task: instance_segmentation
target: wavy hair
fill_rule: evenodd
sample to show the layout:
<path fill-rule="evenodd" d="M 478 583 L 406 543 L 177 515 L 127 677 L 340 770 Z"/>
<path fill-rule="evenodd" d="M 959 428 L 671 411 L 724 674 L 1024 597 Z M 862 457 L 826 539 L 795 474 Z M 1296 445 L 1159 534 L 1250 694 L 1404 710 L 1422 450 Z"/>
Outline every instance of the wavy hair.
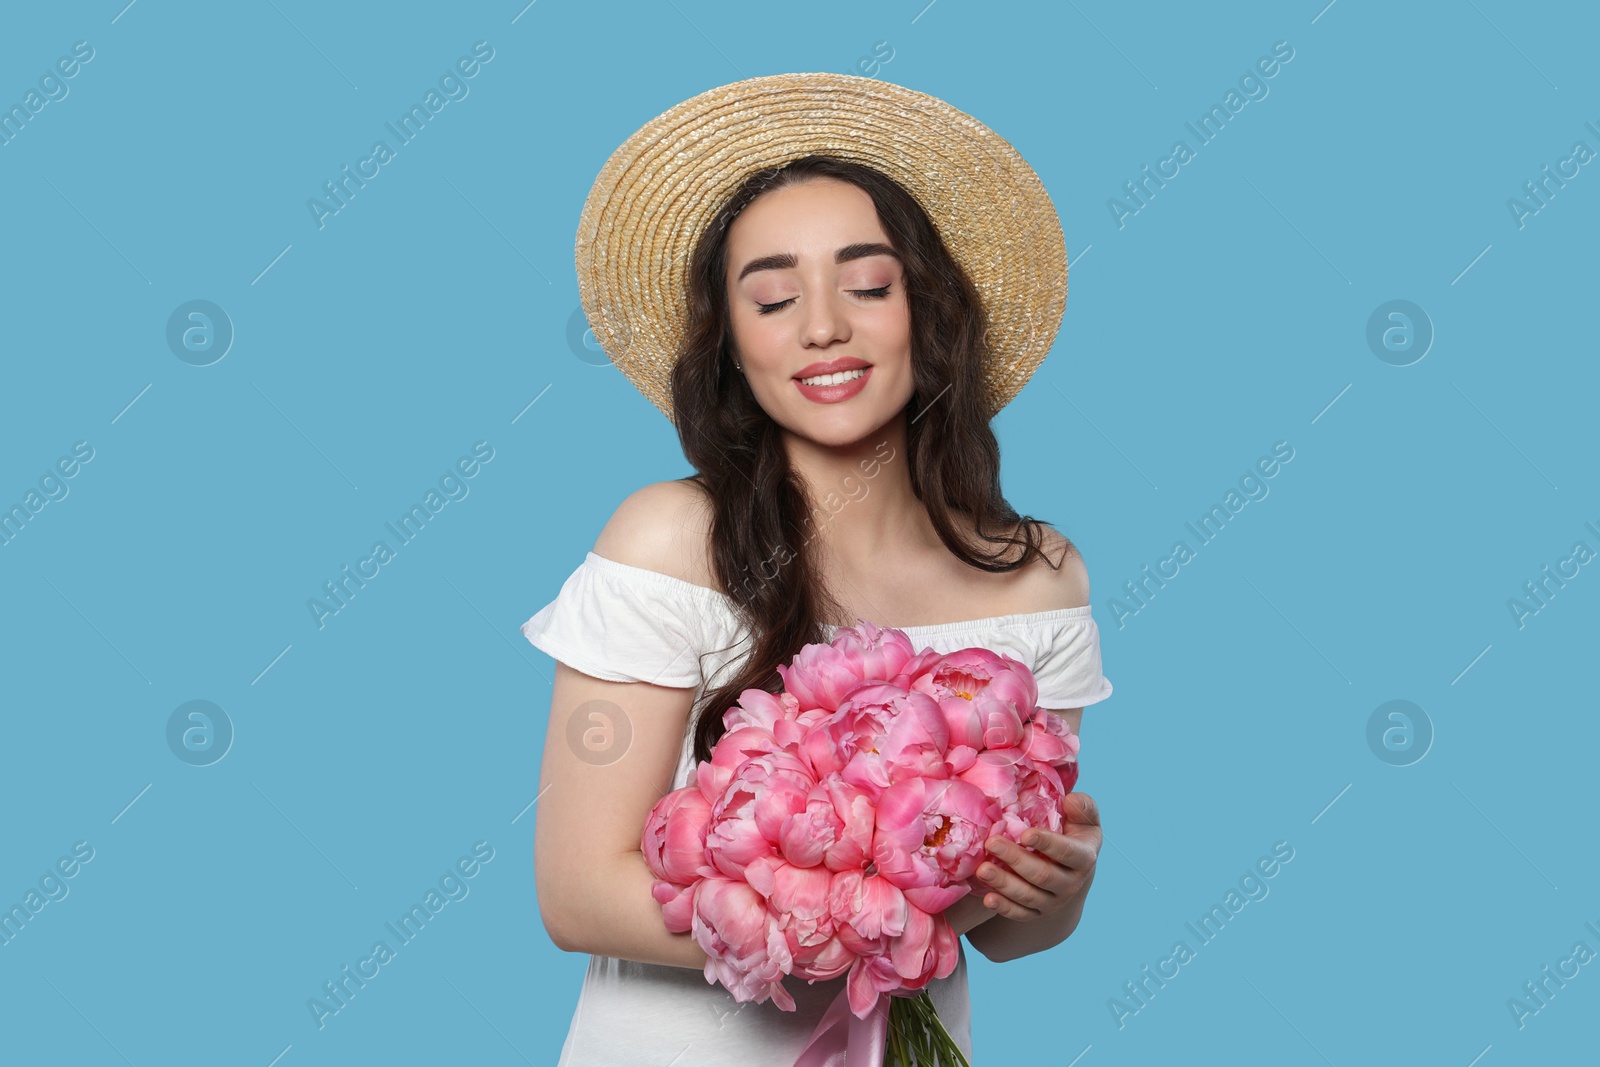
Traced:
<path fill-rule="evenodd" d="M 871 167 L 834 157 L 814 155 L 755 172 L 729 197 L 697 242 L 689 269 L 689 325 L 670 378 L 674 419 L 685 457 L 698 473 L 685 479 L 705 491 L 711 506 L 710 543 L 713 572 L 749 632 L 752 648 L 728 680 L 707 686 L 694 727 L 694 759 L 706 761 L 724 730 L 721 714 L 751 687 L 777 693 L 783 685 L 776 665 L 787 662 L 807 643 L 827 643 L 824 620 L 841 616 L 843 608 L 822 585 L 813 545 L 813 512 L 820 508 L 787 460 L 780 427 L 768 416 L 735 366 L 726 279 L 728 230 L 742 210 L 766 191 L 828 177 L 858 186 L 871 197 L 881 224 L 902 262 L 909 311 L 914 392 L 904 411 L 910 483 L 943 543 L 965 564 L 990 572 L 1012 572 L 1037 557 L 1056 567 L 1043 550 L 1042 520 L 1018 515 L 1001 493 L 999 445 L 990 425 L 981 370 L 988 352 L 981 297 L 916 199 L 899 183 Z M 992 552 L 968 543 L 953 516 L 963 514 Z M 1020 544 L 1020 558 L 1004 560 Z"/>

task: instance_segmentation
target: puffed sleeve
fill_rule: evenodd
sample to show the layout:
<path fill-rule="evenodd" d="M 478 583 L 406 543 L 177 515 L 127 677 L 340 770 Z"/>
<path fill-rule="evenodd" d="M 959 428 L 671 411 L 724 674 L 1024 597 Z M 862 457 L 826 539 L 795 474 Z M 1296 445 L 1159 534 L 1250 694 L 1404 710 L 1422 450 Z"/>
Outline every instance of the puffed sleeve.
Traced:
<path fill-rule="evenodd" d="M 657 572 L 611 560 L 591 552 L 564 583 L 557 597 L 521 626 L 521 633 L 538 649 L 581 672 L 603 680 L 629 682 L 639 681 L 672 687 L 697 687 L 702 681 L 700 654 L 704 646 L 704 621 L 715 607 L 706 600 L 720 596 L 713 590 Z"/>
<path fill-rule="evenodd" d="M 1098 628 L 1089 605 L 1056 613 L 1033 631 L 1034 659 L 1033 671 L 1038 684 L 1039 706 L 1050 709 L 1081 708 L 1103 700 L 1112 695 L 1113 687 L 1102 671 Z"/>

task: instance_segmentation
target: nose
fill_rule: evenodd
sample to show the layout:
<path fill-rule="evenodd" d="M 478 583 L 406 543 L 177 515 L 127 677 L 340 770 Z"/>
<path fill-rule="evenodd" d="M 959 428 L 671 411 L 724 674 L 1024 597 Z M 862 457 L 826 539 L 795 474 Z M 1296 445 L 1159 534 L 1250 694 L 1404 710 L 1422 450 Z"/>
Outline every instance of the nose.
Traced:
<path fill-rule="evenodd" d="M 806 306 L 801 318 L 802 341 L 806 346 L 825 347 L 834 342 L 850 338 L 847 309 L 840 294 L 823 291 L 824 295 L 806 302 Z"/>

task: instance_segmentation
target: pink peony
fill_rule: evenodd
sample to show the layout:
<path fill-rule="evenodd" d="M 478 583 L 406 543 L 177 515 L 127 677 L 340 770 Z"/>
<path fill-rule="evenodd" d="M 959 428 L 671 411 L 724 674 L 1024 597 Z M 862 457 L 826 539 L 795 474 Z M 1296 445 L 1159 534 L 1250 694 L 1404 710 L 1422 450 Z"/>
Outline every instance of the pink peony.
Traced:
<path fill-rule="evenodd" d="M 810 789 L 804 810 L 789 816 L 781 827 L 778 844 L 785 859 L 798 866 L 809 867 L 820 863 L 833 871 L 859 869 L 866 863 L 870 852 L 874 820 L 873 804 L 867 793 L 834 775 L 829 775 Z"/>
<path fill-rule="evenodd" d="M 711 872 L 706 861 L 705 845 L 711 814 L 711 805 L 697 787 L 690 786 L 673 791 L 656 804 L 646 821 L 642 844 L 643 855 L 650 870 L 659 879 L 686 885 Z"/>
<path fill-rule="evenodd" d="M 948 976 L 958 963 L 959 945 L 952 927 L 942 915 L 932 914 L 916 906 L 885 877 L 843 871 L 835 877 L 833 897 L 835 912 L 851 916 L 839 923 L 839 939 L 857 954 L 849 970 L 846 988 L 851 1011 L 862 1019 L 872 1010 L 881 994 L 920 987 L 933 978 Z"/>
<path fill-rule="evenodd" d="M 795 696 L 803 707 L 835 710 L 855 686 L 865 682 L 892 679 L 916 653 L 905 632 L 895 629 L 881 629 L 862 619 L 857 627 L 838 630 L 831 644 L 807 644 L 790 664 L 777 666 L 786 692 Z"/>
<path fill-rule="evenodd" d="M 785 1011 L 795 1011 L 795 1002 L 781 981 L 793 964 L 783 933 L 759 893 L 745 882 L 711 876 L 700 881 L 695 888 L 691 935 L 708 956 L 704 971 L 708 983 L 720 982 L 740 1001 L 771 999 Z"/>
<path fill-rule="evenodd" d="M 859 619 L 857 626 L 842 628 L 834 636 L 830 645 L 856 664 L 861 678 L 868 681 L 892 679 L 917 655 L 913 644 L 903 631 L 895 628 L 880 628 L 870 621 Z"/>
<path fill-rule="evenodd" d="M 1064 718 L 1056 714 L 1041 710 L 1025 725 L 1023 746 L 1030 759 L 1043 763 L 1057 765 L 1070 761 L 1075 763 L 1080 742 L 1078 737 L 1072 733 Z"/>
<path fill-rule="evenodd" d="M 1057 783 L 1062 780 L 1048 766 L 1026 768 L 1019 778 L 1019 798 L 1011 818 L 1007 820 L 1006 835 L 1015 841 L 1028 826 L 1038 826 L 1055 833 L 1061 832 L 1063 821 L 1061 805 L 1067 790 Z"/>
<path fill-rule="evenodd" d="M 790 949 L 795 965 L 794 973 L 806 978 L 808 982 L 824 981 L 844 975 L 859 958 L 836 933 L 820 943 L 808 946 L 798 945 L 793 934 L 789 936 Z"/>
<path fill-rule="evenodd" d="M 879 798 L 872 856 L 879 874 L 904 891 L 909 902 L 926 911 L 940 912 L 970 891 L 963 883 L 984 859 L 985 843 L 1001 808 L 979 788 L 960 779 L 910 778 L 890 786 Z"/>
<path fill-rule="evenodd" d="M 835 873 L 830 887 L 829 907 L 835 919 L 840 939 L 854 952 L 864 955 L 875 954 L 886 949 L 890 940 L 904 932 L 910 909 L 903 892 L 886 878 L 859 869 Z"/>
<path fill-rule="evenodd" d="M 912 908 L 906 932 L 892 943 L 889 954 L 896 972 L 902 979 L 901 989 L 919 989 L 932 979 L 946 977 L 953 972 L 959 961 L 959 945 L 952 926 L 940 914 L 931 914 L 919 908 Z"/>
<path fill-rule="evenodd" d="M 779 928 L 786 936 L 791 954 L 796 950 L 821 949 L 835 934 L 835 921 L 830 906 L 831 872 L 822 867 L 801 868 L 774 858 L 764 858 L 747 866 L 746 871 L 750 885 L 767 900 L 767 904 Z"/>
<path fill-rule="evenodd" d="M 786 751 L 762 752 L 740 762 L 720 796 L 711 806 L 706 846 L 712 865 L 726 877 L 743 877 L 745 865 L 759 857 L 775 855 L 783 824 L 789 816 L 805 811 L 813 781 L 807 768 L 795 754 Z M 762 732 L 748 729 L 740 733 Z"/>
<path fill-rule="evenodd" d="M 867 683 L 854 690 L 833 716 L 814 727 L 805 737 L 801 746 L 813 768 L 822 775 L 837 771 L 847 781 L 874 796 L 894 781 L 918 775 L 943 777 L 948 774 L 944 755 L 949 743 L 949 727 L 935 700 L 927 696 L 885 683 Z"/>
<path fill-rule="evenodd" d="M 1037 683 L 1026 665 L 1012 657 L 981 648 L 968 648 L 940 656 L 913 678 L 907 687 L 940 699 L 951 696 L 975 699 L 980 693 L 1003 702 L 1009 702 L 1025 716 L 1037 705 Z"/>
<path fill-rule="evenodd" d="M 771 731 L 757 726 L 742 725 L 725 732 L 712 749 L 711 758 L 698 764 L 695 770 L 696 784 L 709 801 L 715 801 L 725 793 L 735 771 L 745 761 L 755 755 L 783 751 Z"/>
<path fill-rule="evenodd" d="M 775 694 L 759 689 L 751 688 L 742 693 L 738 704 L 726 711 L 723 716 L 724 729 L 730 733 L 745 727 L 756 727 L 772 735 L 775 748 L 786 747 L 796 742 L 805 733 L 805 724 L 799 722 L 800 705 L 796 697 L 786 692 Z"/>

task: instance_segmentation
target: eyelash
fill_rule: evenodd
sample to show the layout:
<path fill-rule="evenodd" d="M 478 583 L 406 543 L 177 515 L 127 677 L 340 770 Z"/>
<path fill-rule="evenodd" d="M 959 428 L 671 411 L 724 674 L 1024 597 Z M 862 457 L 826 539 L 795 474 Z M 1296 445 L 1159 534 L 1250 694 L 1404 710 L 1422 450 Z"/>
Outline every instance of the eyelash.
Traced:
<path fill-rule="evenodd" d="M 854 290 L 850 292 L 873 299 L 879 299 L 887 297 L 890 286 L 887 285 L 876 289 L 866 290 Z M 781 309 L 786 305 L 792 302 L 793 298 L 773 304 L 765 304 L 757 303 L 757 313 L 762 315 L 769 314 Z"/>

